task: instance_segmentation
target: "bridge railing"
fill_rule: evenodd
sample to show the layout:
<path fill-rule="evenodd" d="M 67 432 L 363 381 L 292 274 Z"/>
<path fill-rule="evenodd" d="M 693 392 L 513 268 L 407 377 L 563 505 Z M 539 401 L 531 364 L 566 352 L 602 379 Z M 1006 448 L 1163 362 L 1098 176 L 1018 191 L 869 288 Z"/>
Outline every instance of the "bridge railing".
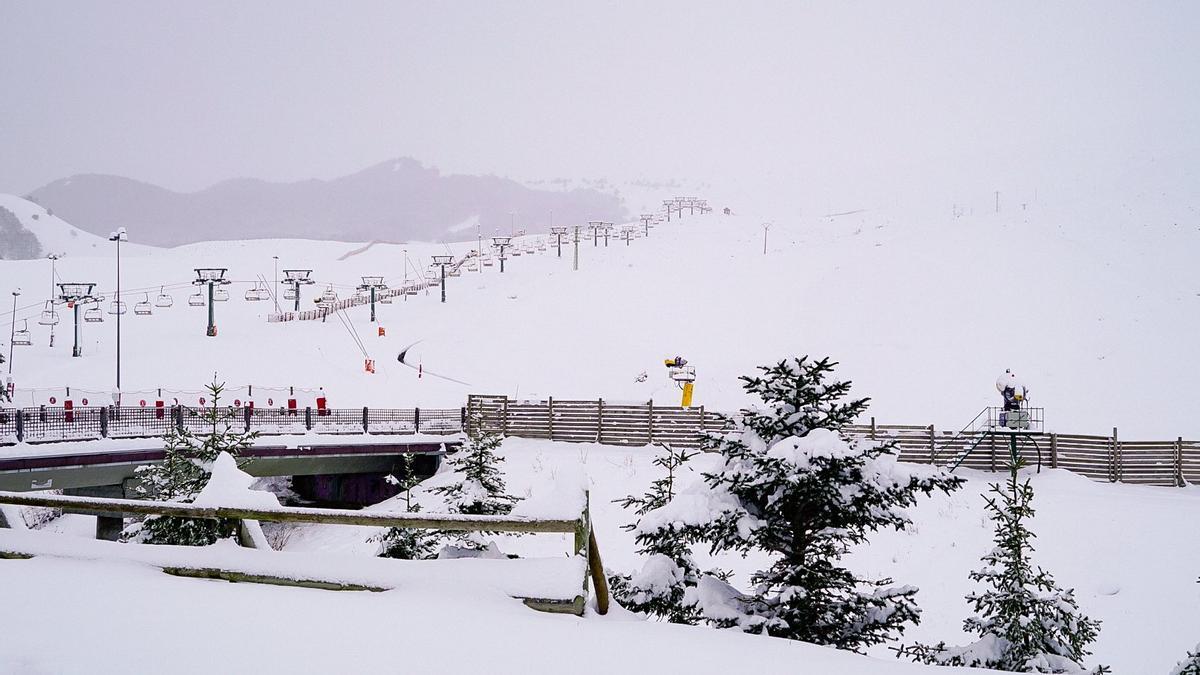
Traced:
<path fill-rule="evenodd" d="M 73 408 L 42 406 L 38 407 L 0 409 L 0 446 L 23 442 L 45 443 L 113 438 L 145 438 L 165 436 L 172 429 L 187 430 L 200 435 L 211 432 L 212 423 L 205 408 L 184 406 L 157 407 L 123 407 L 113 406 Z M 217 409 L 221 427 L 244 431 L 256 431 L 263 435 L 322 434 L 453 434 L 464 430 L 465 408 L 437 409 L 409 409 L 345 408 L 339 409 L 222 407 Z"/>

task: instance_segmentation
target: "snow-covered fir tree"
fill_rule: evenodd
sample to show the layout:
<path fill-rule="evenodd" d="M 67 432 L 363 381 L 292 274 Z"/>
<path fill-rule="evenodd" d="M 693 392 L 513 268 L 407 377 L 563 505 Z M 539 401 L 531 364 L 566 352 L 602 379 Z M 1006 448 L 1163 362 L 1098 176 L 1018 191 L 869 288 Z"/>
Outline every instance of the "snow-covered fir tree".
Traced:
<path fill-rule="evenodd" d="M 179 428 L 172 424 L 165 438 L 165 457 L 161 464 L 138 467 L 136 473 L 137 483 L 133 489 L 136 498 L 145 500 L 191 502 L 209 481 L 213 462 L 224 451 L 235 457 L 252 445 L 259 433 L 240 430 L 242 422 L 234 409 L 222 409 L 219 402 L 225 386 L 215 380 L 206 387 L 212 405 L 201 409 L 199 415 L 204 423 L 204 435 L 199 435 L 186 426 Z M 170 516 L 149 516 L 126 531 L 125 538 L 145 543 L 181 545 L 209 545 L 220 539 L 236 535 L 237 520 L 194 519 Z"/>
<path fill-rule="evenodd" d="M 976 641 L 965 646 L 949 647 L 944 642 L 933 645 L 918 644 L 897 649 L 897 655 L 928 664 L 982 667 L 1009 672 L 1060 673 L 1107 673 L 1108 669 L 1102 666 L 1089 671 L 1081 664 L 1090 652 L 1086 649 L 1098 637 L 1100 622 L 1092 620 L 1080 612 L 1072 590 L 1060 589 L 1050 574 L 1031 562 L 1033 534 L 1026 523 L 1035 514 L 1032 506 L 1033 490 L 1029 480 L 1019 481 L 1019 464 L 1011 468 L 1010 477 L 1004 485 L 992 484 L 985 508 L 995 525 L 994 548 L 981 558 L 985 566 L 969 575 L 971 579 L 984 585 L 985 590 L 966 596 L 975 614 L 964 621 L 964 630 L 979 636 Z"/>
<path fill-rule="evenodd" d="M 431 492 L 443 498 L 447 512 L 471 515 L 508 515 L 519 498 L 507 494 L 503 471 L 503 457 L 495 452 L 503 440 L 499 434 L 481 429 L 482 424 L 477 424 L 472 427 L 480 430 L 465 443 L 458 451 L 447 459 L 452 475 L 451 482 L 438 487 L 432 488 Z M 445 532 L 439 534 L 460 548 L 474 550 L 486 550 L 489 546 L 487 536 L 496 534 L 487 532 Z"/>
<path fill-rule="evenodd" d="M 624 529 L 635 532 L 640 555 L 647 557 L 643 567 L 636 573 L 611 576 L 609 580 L 611 595 L 626 609 L 652 615 L 675 623 L 696 624 L 702 618 L 689 590 L 696 587 L 703 574 L 692 557 L 690 543 L 683 529 L 669 520 L 641 530 L 638 522 L 625 525 Z M 699 451 L 659 443 L 661 451 L 652 463 L 663 470 L 663 474 L 651 483 L 649 490 L 641 496 L 628 496 L 615 502 L 641 516 L 664 507 L 674 498 L 685 466 Z M 721 578 L 727 578 L 727 574 L 716 570 L 706 573 Z"/>
<path fill-rule="evenodd" d="M 1198 644 L 1194 651 L 1188 652 L 1187 658 L 1183 661 L 1177 664 L 1171 671 L 1169 675 L 1200 675 L 1200 644 Z"/>
<path fill-rule="evenodd" d="M 439 546 L 438 537 L 426 529 L 391 527 L 371 539 L 380 544 L 377 556 L 404 559 L 423 559 L 435 557 Z M 400 488 L 405 512 L 415 513 L 421 510 L 420 504 L 413 500 L 412 489 L 422 481 L 415 471 L 416 458 L 414 454 L 408 453 L 403 456 L 403 477 L 388 476 L 388 480 Z"/>
<path fill-rule="evenodd" d="M 919 496 L 959 488 L 963 481 L 937 468 L 897 465 L 895 444 L 855 441 L 840 431 L 866 410 L 867 399 L 847 400 L 851 383 L 830 379 L 835 365 L 827 358 L 811 361 L 807 355 L 760 368 L 762 376 L 742 378 L 745 390 L 761 399 L 763 405 L 742 410 L 734 432 L 711 438 L 705 448 L 721 453 L 723 461 L 717 470 L 704 474 L 704 494 L 682 495 L 689 506 L 679 508 L 673 503 L 642 520 L 679 522 L 692 540 L 708 543 L 712 553 L 767 553 L 773 561 L 769 568 L 753 573 L 749 592 L 742 593 L 710 577 L 701 578 L 693 598 L 707 619 L 717 625 L 858 651 L 898 636 L 908 624 L 919 621 L 915 587 L 893 585 L 893 580 L 865 578 L 838 564 L 852 546 L 867 542 L 869 534 L 883 528 L 902 530 L 911 523 L 905 509 L 914 505 Z"/>

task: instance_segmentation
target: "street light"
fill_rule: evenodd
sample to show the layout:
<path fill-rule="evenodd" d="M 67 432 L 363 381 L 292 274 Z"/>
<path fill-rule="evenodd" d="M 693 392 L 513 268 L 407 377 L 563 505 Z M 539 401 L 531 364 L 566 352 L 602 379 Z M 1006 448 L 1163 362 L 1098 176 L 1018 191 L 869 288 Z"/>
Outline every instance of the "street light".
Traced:
<path fill-rule="evenodd" d="M 567 234 L 568 228 L 564 226 L 560 226 L 556 227 L 551 227 L 551 233 L 556 237 L 557 253 L 557 257 L 561 258 L 561 251 L 562 237 Z"/>
<path fill-rule="evenodd" d="M 505 247 L 509 246 L 512 237 L 498 236 L 492 237 L 493 246 L 499 250 L 500 270 L 501 274 L 505 271 L 504 266 L 505 259 L 504 252 Z"/>
<path fill-rule="evenodd" d="M 446 266 L 453 263 L 453 255 L 432 255 L 433 264 L 440 266 L 441 276 L 441 302 L 446 303 Z"/>
<path fill-rule="evenodd" d="M 81 333 L 80 310 L 81 305 L 94 300 L 93 291 L 95 283 L 58 283 L 60 291 L 59 299 L 73 309 L 74 321 L 74 343 L 72 357 L 81 357 Z"/>
<path fill-rule="evenodd" d="M 762 223 L 763 231 L 763 254 L 767 256 L 767 233 L 772 223 Z"/>
<path fill-rule="evenodd" d="M 220 285 L 227 285 L 232 282 L 224 278 L 227 268 L 194 268 L 197 278 L 191 282 L 195 285 L 206 285 L 208 290 L 208 323 L 206 335 L 212 337 L 217 336 L 217 329 L 215 323 L 214 292 L 214 287 Z"/>
<path fill-rule="evenodd" d="M 274 283 L 272 295 L 274 300 L 274 306 L 276 315 L 280 313 L 280 309 L 278 296 L 279 294 L 278 290 L 279 284 L 278 256 L 272 256 L 274 264 Z"/>
<path fill-rule="evenodd" d="M 283 272 L 285 277 L 283 283 L 292 285 L 292 290 L 295 302 L 294 311 L 299 311 L 300 307 L 300 285 L 310 285 L 315 283 L 310 277 L 312 269 L 285 269 Z"/>
<path fill-rule="evenodd" d="M 580 231 L 582 226 L 578 225 L 574 225 L 574 248 L 573 267 L 573 271 L 577 271 L 579 266 L 579 253 Z"/>
<path fill-rule="evenodd" d="M 377 289 L 385 289 L 388 287 L 383 282 L 383 276 L 362 276 L 362 284 L 357 287 L 358 290 L 369 291 L 370 297 L 370 322 L 376 322 L 376 293 Z"/>
<path fill-rule="evenodd" d="M 120 244 L 128 240 L 126 230 L 123 226 L 110 234 L 109 240 L 116 243 L 116 306 L 118 310 L 116 314 L 116 389 L 119 395 L 121 388 L 121 318 L 123 307 L 120 303 L 121 297 L 120 252 Z"/>

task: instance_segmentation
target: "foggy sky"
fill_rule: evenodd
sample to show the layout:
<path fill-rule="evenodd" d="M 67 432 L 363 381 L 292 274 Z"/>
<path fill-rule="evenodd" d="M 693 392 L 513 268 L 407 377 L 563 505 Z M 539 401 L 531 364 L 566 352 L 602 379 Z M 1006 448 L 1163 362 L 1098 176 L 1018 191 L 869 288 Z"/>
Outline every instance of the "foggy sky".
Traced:
<path fill-rule="evenodd" d="M 410 155 L 447 172 L 492 173 L 521 179 L 603 177 L 725 181 L 799 191 L 858 183 L 886 184 L 891 174 L 920 175 L 931 181 L 960 179 L 965 168 L 1011 178 L 1120 163 L 1127 156 L 1197 149 L 1200 112 L 1200 2 L 973 3 L 969 2 L 706 3 L 516 2 L 58 2 L 4 0 L 0 5 L 0 149 L 0 191 L 21 193 L 74 173 L 114 173 L 190 191 L 233 177 L 291 180 L 335 177 L 392 157 Z"/>

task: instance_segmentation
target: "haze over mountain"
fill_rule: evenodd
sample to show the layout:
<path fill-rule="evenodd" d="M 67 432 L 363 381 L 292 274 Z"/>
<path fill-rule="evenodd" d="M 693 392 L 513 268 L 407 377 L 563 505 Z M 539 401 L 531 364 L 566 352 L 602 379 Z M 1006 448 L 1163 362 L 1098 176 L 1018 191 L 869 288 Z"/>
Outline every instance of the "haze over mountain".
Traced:
<path fill-rule="evenodd" d="M 618 196 L 593 189 L 558 191 L 532 189 L 511 180 L 494 176 L 445 175 L 410 158 L 390 160 L 341 178 L 282 183 L 251 179 L 228 180 L 196 192 L 182 193 L 116 175 L 85 174 L 58 180 L 31 192 L 30 198 L 51 209 L 82 230 L 102 235 L 124 225 L 141 244 L 172 246 L 208 240 L 270 238 L 293 238 L 351 241 L 389 241 L 463 239 L 474 233 L 477 225 L 486 237 L 498 230 L 507 234 L 514 219 L 518 229 L 546 231 L 552 214 L 556 223 L 620 219 L 627 214 Z"/>

